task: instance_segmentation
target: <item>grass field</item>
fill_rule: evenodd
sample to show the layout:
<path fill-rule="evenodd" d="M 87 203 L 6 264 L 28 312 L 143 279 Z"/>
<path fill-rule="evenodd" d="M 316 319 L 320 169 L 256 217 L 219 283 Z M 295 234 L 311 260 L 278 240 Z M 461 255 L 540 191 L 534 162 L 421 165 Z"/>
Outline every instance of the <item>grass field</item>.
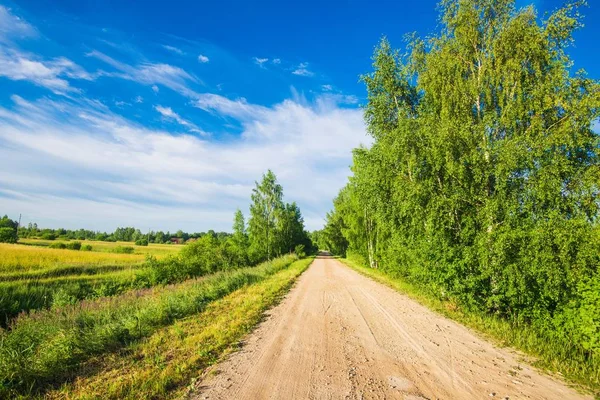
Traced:
<path fill-rule="evenodd" d="M 159 244 L 151 243 L 147 246 L 137 246 L 131 242 L 108 242 L 98 241 L 85 240 L 81 241 L 82 245 L 88 245 L 92 246 L 92 252 L 102 252 L 109 253 L 114 252 L 115 248 L 120 247 L 134 247 L 134 255 L 143 256 L 149 254 L 159 258 L 179 251 L 184 246 L 173 244 Z M 54 243 L 61 242 L 68 243 L 69 241 L 56 240 L 52 241 L 39 239 L 20 239 L 18 244 L 41 247 L 46 247 Z"/>
<path fill-rule="evenodd" d="M 76 304 L 21 316 L 14 321 L 10 331 L 0 331 L 0 396 L 28 396 L 42 393 L 75 377 L 81 378 L 55 392 L 51 397 L 130 398 L 165 397 L 167 392 L 184 384 L 199 368 L 212 362 L 230 345 L 257 322 L 262 311 L 276 300 L 277 294 L 308 266 L 310 259 L 291 264 L 297 259 L 290 255 L 255 267 L 223 272 L 173 285 L 129 292 L 118 296 L 83 301 Z M 258 293 L 250 290 L 238 301 L 225 301 L 216 310 L 207 307 L 238 289 L 264 283 Z M 165 345 L 178 357 L 172 359 L 171 367 L 166 369 L 160 367 L 166 355 L 161 350 Z M 114 369 L 121 378 L 107 386 L 104 373 L 111 374 Z M 210 311 L 209 318 L 195 318 L 185 321 L 186 317 Z M 145 362 L 134 355 L 142 352 L 154 352 Z M 192 339 L 174 341 L 173 332 Z M 143 363 L 156 360 L 153 370 Z M 136 369 L 123 365 L 136 362 Z M 142 379 L 146 384 L 135 384 L 136 379 Z M 152 373 L 155 381 L 145 381 Z M 193 340 L 204 343 L 197 348 Z M 79 387 L 90 385 L 88 390 Z"/>
<path fill-rule="evenodd" d="M 10 320 L 20 312 L 67 304 L 90 297 L 98 297 L 117 294 L 132 288 L 136 271 L 143 267 L 145 259 L 149 255 L 159 258 L 163 258 L 170 254 L 175 254 L 184 246 L 172 245 L 162 245 L 136 246 L 125 242 L 109 243 L 91 241 L 94 251 L 89 251 L 47 248 L 49 241 L 26 239 L 25 244 L 10 244 L 0 243 L 0 327 L 8 327 Z M 134 248 L 134 254 L 118 254 L 111 251 L 118 247 L 130 246 Z"/>

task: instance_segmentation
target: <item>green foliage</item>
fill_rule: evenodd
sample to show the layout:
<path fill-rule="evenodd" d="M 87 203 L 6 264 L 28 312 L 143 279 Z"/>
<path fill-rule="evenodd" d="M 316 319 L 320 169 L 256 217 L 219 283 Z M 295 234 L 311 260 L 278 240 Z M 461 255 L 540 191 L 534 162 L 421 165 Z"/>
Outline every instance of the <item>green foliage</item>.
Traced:
<path fill-rule="evenodd" d="M 149 244 L 148 240 L 147 238 L 143 238 L 135 241 L 135 245 L 140 246 L 148 246 Z"/>
<path fill-rule="evenodd" d="M 82 245 L 81 246 L 81 242 L 75 241 L 74 241 L 66 244 L 66 248 L 72 250 L 80 250 Z"/>
<path fill-rule="evenodd" d="M 17 230 L 18 226 L 18 223 L 8 218 L 5 214 L 0 220 L 0 242 L 7 243 L 16 243 L 18 240 L 18 234 Z"/>
<path fill-rule="evenodd" d="M 52 243 L 47 247 L 54 249 L 67 249 L 67 247 L 66 243 L 62 242 L 54 242 L 56 243 Z"/>
<path fill-rule="evenodd" d="M 299 208 L 295 202 L 290 204 L 283 203 L 283 190 L 274 173 L 269 169 L 263 176 L 260 183 L 256 182 L 256 186 L 251 196 L 250 217 L 248 225 L 249 241 L 249 255 L 252 260 L 258 261 L 269 259 L 273 255 L 279 256 L 293 251 L 296 245 L 302 244 L 308 249 L 312 249 L 312 243 L 308 234 L 304 228 L 304 222 Z"/>
<path fill-rule="evenodd" d="M 90 245 L 88 244 L 81 246 L 81 251 L 92 251 L 93 249 L 94 248 Z"/>
<path fill-rule="evenodd" d="M 0 227 L 0 242 L 9 243 L 15 243 L 18 241 L 18 237 L 15 229 L 8 227 Z"/>
<path fill-rule="evenodd" d="M 120 254 L 132 254 L 135 252 L 135 248 L 130 246 L 116 246 L 116 247 L 112 249 L 112 252 Z"/>
<path fill-rule="evenodd" d="M 580 72 L 572 76 L 566 50 L 581 19 L 575 5 L 557 11 L 540 24 L 533 8 L 517 9 L 513 0 L 446 0 L 441 3 L 442 32 L 426 40 L 412 37 L 405 52 L 396 52 L 384 38 L 373 54 L 373 72 L 363 77 L 368 96 L 365 112 L 368 133 L 373 137 L 372 147 L 355 149 L 351 178 L 334 202 L 334 209 L 328 216 L 321 240 L 335 254 L 354 254 L 390 274 L 403 277 L 442 298 L 451 296 L 469 308 L 545 331 L 576 353 L 583 350 L 600 357 L 597 289 L 600 260 L 599 248 L 600 138 L 591 128 L 600 115 L 600 85 Z"/>
<path fill-rule="evenodd" d="M 254 188 L 251 196 L 252 202 L 250 206 L 249 235 L 251 250 L 253 257 L 258 260 L 266 259 L 270 259 L 275 247 L 277 236 L 276 230 L 277 226 L 278 215 L 284 207 L 282 199 L 283 195 L 283 190 L 281 185 L 277 183 L 276 175 L 269 169 L 263 176 L 260 183 L 256 182 L 256 187 Z"/>
<path fill-rule="evenodd" d="M 294 251 L 294 255 L 295 253 L 298 257 L 302 258 L 306 256 L 305 247 L 305 245 L 303 244 L 299 244 L 295 246 Z"/>

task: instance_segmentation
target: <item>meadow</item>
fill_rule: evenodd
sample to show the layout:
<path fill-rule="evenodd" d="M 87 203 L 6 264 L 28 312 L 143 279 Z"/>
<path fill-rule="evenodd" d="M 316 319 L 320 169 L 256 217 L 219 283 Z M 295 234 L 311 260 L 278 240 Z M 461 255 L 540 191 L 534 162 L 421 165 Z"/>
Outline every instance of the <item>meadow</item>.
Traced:
<path fill-rule="evenodd" d="M 151 255 L 160 258 L 176 252 L 181 249 L 182 245 L 172 244 L 163 244 L 151 243 L 146 246 L 138 246 L 131 242 L 115 241 L 117 242 L 109 242 L 89 240 L 78 241 L 83 245 L 90 245 L 93 252 L 115 253 L 115 249 L 126 247 L 132 247 L 134 250 L 133 254 L 140 256 Z M 70 243 L 74 241 L 64 240 L 56 240 L 52 241 L 48 240 L 38 239 L 21 238 L 18 243 L 32 246 L 47 247 L 58 242 Z"/>
<path fill-rule="evenodd" d="M 56 242 L 33 239 L 21 239 L 24 244 L 12 244 L 0 243 L 0 327 L 6 327 L 17 314 L 32 310 L 70 304 L 83 299 L 117 294 L 134 288 L 136 283 L 136 275 L 145 265 L 148 255 L 163 260 L 166 256 L 177 254 L 183 246 L 151 244 L 147 246 L 136 246 L 128 242 L 83 242 L 92 245 L 92 251 L 48 248 L 49 244 Z M 133 254 L 114 253 L 118 250 L 125 247 L 133 247 Z"/>

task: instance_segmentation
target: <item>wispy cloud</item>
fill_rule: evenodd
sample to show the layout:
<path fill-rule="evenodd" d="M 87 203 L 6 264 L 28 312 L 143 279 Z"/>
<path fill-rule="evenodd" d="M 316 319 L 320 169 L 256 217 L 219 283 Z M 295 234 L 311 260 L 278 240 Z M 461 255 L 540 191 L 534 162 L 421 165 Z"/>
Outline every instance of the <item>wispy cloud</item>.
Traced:
<path fill-rule="evenodd" d="M 282 64 L 281 63 L 281 59 L 277 58 L 276 58 L 272 60 L 272 63 L 276 65 Z"/>
<path fill-rule="evenodd" d="M 135 97 L 134 102 L 139 104 L 144 102 L 144 100 L 142 96 L 136 96 L 136 99 Z"/>
<path fill-rule="evenodd" d="M 78 89 L 72 87 L 66 78 L 90 80 L 95 79 L 92 75 L 88 73 L 82 68 L 68 59 L 62 57 L 51 60 L 44 60 L 35 55 L 23 52 L 16 49 L 0 48 L 0 75 L 12 80 L 18 81 L 22 80 L 31 82 L 38 86 L 44 87 L 52 91 L 57 94 L 64 94 L 68 92 L 78 91 Z"/>
<path fill-rule="evenodd" d="M 268 62 L 270 60 L 267 58 L 263 58 L 253 57 L 254 62 L 261 67 L 264 68 L 264 64 Z"/>
<path fill-rule="evenodd" d="M 332 91 L 333 88 L 332 85 L 329 84 L 325 84 L 321 86 L 322 90 L 325 91 Z"/>
<path fill-rule="evenodd" d="M 169 45 L 162 45 L 163 48 L 173 53 L 180 55 L 185 55 L 185 52 L 182 50 L 176 47 Z"/>
<path fill-rule="evenodd" d="M 13 14 L 10 9 L 0 5 L 0 42 L 5 42 L 14 39 L 19 39 L 38 36 L 35 28 L 31 25 L 19 17 Z"/>
<path fill-rule="evenodd" d="M 65 57 L 59 57 L 51 59 L 46 59 L 36 54 L 21 50 L 14 40 L 36 37 L 37 33 L 36 29 L 28 23 L 10 12 L 10 10 L 0 5 L 0 54 L 0 76 L 17 81 L 28 81 L 38 86 L 44 87 L 58 94 L 79 91 L 69 83 L 69 79 L 78 79 L 91 80 L 95 77 L 81 67 Z"/>
<path fill-rule="evenodd" d="M 173 120 L 186 128 L 191 132 L 198 133 L 204 136 L 208 136 L 208 134 L 200 129 L 193 123 L 183 118 L 169 107 L 165 107 L 158 105 L 154 107 L 156 111 L 158 111 L 164 118 Z"/>
<path fill-rule="evenodd" d="M 262 106 L 248 103 L 245 98 L 240 98 L 232 100 L 220 95 L 209 93 L 200 94 L 196 100 L 192 102 L 192 105 L 205 111 L 212 112 L 222 115 L 235 118 L 241 120 L 262 115 L 266 112 L 267 108 Z"/>
<path fill-rule="evenodd" d="M 292 72 L 292 74 L 300 76 L 310 77 L 314 76 L 314 72 L 313 72 L 308 69 L 308 65 L 310 65 L 306 62 L 302 63 L 300 63 Z"/>
<path fill-rule="evenodd" d="M 190 83 L 199 83 L 199 80 L 182 69 L 168 64 L 160 63 L 144 63 L 134 66 L 119 61 L 99 51 L 94 50 L 86 54 L 87 56 L 96 58 L 113 67 L 118 71 L 114 72 L 108 72 L 104 75 L 116 77 L 137 82 L 141 84 L 152 85 L 153 91 L 157 84 L 167 87 L 186 96 L 192 97 L 195 93 L 189 86 Z"/>
<path fill-rule="evenodd" d="M 201 63 L 207 63 L 209 62 L 209 58 L 206 56 L 202 54 L 201 53 L 198 57 L 198 61 Z"/>

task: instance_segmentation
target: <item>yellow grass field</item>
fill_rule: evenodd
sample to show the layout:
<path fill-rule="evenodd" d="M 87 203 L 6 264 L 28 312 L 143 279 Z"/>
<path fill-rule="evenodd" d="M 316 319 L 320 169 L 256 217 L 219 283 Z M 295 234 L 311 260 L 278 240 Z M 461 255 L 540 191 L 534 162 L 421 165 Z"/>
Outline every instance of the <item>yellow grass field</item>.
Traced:
<path fill-rule="evenodd" d="M 51 249 L 43 246 L 53 242 L 33 239 L 22 239 L 19 243 L 25 243 L 30 245 L 0 243 L 0 271 L 41 269 L 59 266 L 106 265 L 131 265 L 143 262 L 148 254 L 161 258 L 179 251 L 183 247 L 179 245 L 169 245 L 151 244 L 147 246 L 136 246 L 128 242 L 118 242 L 114 243 L 89 241 L 82 241 L 82 244 L 91 244 L 93 251 L 87 251 L 63 249 Z M 110 252 L 117 246 L 127 246 L 134 247 L 134 254 L 119 254 Z"/>
<path fill-rule="evenodd" d="M 108 242 L 88 240 L 81 240 L 82 245 L 92 245 L 92 251 L 105 252 L 110 252 L 115 248 L 119 246 L 125 247 L 126 246 L 135 248 L 135 254 L 151 254 L 158 257 L 174 253 L 181 249 L 182 245 L 168 244 L 157 244 L 151 243 L 147 246 L 137 246 L 132 242 Z M 71 241 L 58 240 L 53 241 L 38 239 L 20 239 L 18 244 L 25 244 L 37 246 L 47 246 L 53 243 L 61 242 L 68 243 Z"/>

